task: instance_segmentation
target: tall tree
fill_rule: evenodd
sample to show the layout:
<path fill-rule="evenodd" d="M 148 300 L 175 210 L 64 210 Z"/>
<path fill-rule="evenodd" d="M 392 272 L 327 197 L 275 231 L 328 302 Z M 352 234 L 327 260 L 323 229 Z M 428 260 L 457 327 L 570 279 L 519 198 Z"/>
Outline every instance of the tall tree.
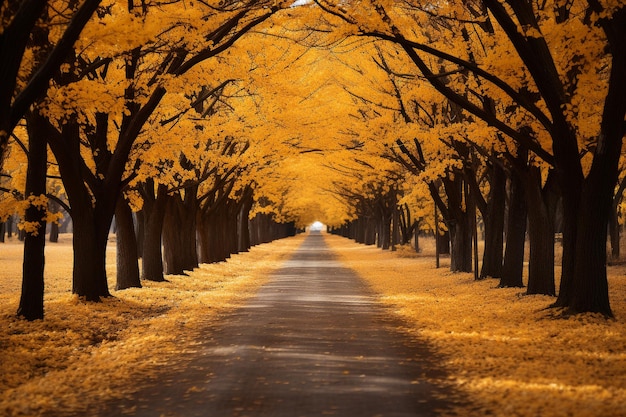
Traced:
<path fill-rule="evenodd" d="M 339 9 L 324 3 L 324 7 L 348 21 L 364 25 L 363 32 L 398 43 L 430 83 L 445 96 L 475 116 L 485 120 L 556 168 L 564 207 L 563 262 L 561 283 L 557 305 L 574 312 L 591 311 L 611 316 L 606 275 L 606 233 L 612 195 L 617 179 L 617 166 L 624 133 L 624 116 L 626 112 L 626 83 L 620 75 L 626 66 L 626 5 L 594 1 L 568 2 L 562 7 L 550 8 L 534 2 L 486 0 L 482 2 L 449 2 L 425 9 L 416 4 L 413 8 L 399 7 L 374 0 L 368 5 L 361 3 L 352 7 L 372 7 L 380 18 L 377 27 L 362 21 L 349 8 Z M 440 75 L 454 71 L 461 83 L 467 71 L 487 81 L 494 96 L 506 102 L 513 102 L 533 117 L 538 137 L 524 135 L 519 125 L 484 110 L 483 106 L 457 90 L 458 86 L 444 83 Z M 474 10 L 485 10 L 496 25 L 489 49 L 484 42 L 474 44 L 475 50 L 496 51 L 491 57 L 502 60 L 498 63 L 488 58 L 474 63 L 467 56 L 467 49 L 452 51 L 446 45 L 445 35 L 449 26 L 459 33 L 459 26 L 478 24 Z M 589 125 L 589 119 L 577 117 L 577 113 L 587 113 L 591 108 L 595 109 L 598 125 Z M 443 18 L 449 13 L 457 18 L 454 25 L 439 25 L 431 17 Z M 427 57 L 434 57 L 447 63 L 446 67 L 432 68 Z M 580 158 L 580 146 L 592 151 L 584 166 Z M 430 20 L 436 24 L 422 25 L 421 29 L 411 22 Z M 433 43 L 433 36 L 443 34 L 438 44 Z M 509 59 L 503 61 L 503 52 L 508 53 Z M 557 52 L 568 50 L 566 56 Z"/>
<path fill-rule="evenodd" d="M 86 0 L 74 10 L 71 6 L 65 10 L 66 5 L 59 5 L 52 2 L 38 0 L 10 1 L 4 3 L 0 17 L 2 28 L 0 35 L 0 165 L 3 160 L 10 137 L 15 127 L 31 105 L 45 94 L 49 81 L 66 59 L 82 30 L 100 4 L 101 0 Z M 58 17 L 65 21 L 55 21 L 55 25 L 63 25 L 62 34 L 36 63 L 25 58 L 29 40 L 39 21 L 45 25 L 50 23 L 50 17 L 46 14 L 54 14 L 54 10 L 59 10 Z M 72 17 L 69 21 L 65 18 L 68 14 Z M 50 4 L 51 11 L 47 12 Z"/>
<path fill-rule="evenodd" d="M 79 58 L 77 67 L 91 69 L 98 63 L 121 57 L 123 61 L 123 92 L 111 102 L 111 92 L 93 102 L 95 117 L 85 114 L 87 107 L 77 109 L 77 116 L 72 119 L 62 119 L 59 128 L 62 133 L 51 140 L 51 147 L 58 162 L 72 208 L 74 224 L 74 292 L 96 302 L 100 297 L 109 295 L 104 261 L 108 232 L 120 192 L 130 178 L 126 169 L 131 153 L 142 148 L 134 144 L 168 90 L 180 86 L 176 80 L 188 72 L 196 65 L 225 51 L 249 30 L 267 19 L 280 9 L 280 5 L 268 7 L 264 2 L 230 4 L 226 6 L 206 7 L 198 4 L 195 9 L 182 9 L 176 4 L 138 11 L 113 7 L 101 16 L 100 22 L 89 27 L 89 36 L 81 40 L 87 46 Z M 73 103 L 81 103 L 81 89 L 76 86 L 58 88 L 49 100 L 62 107 Z M 114 77 L 113 66 L 107 66 L 107 71 L 98 73 L 95 79 L 79 87 L 94 89 L 108 89 L 107 77 Z M 128 43 L 115 43 L 120 50 L 109 51 L 110 56 L 102 56 L 102 51 L 107 51 L 107 43 L 110 36 L 130 36 L 129 29 L 139 34 L 139 38 L 128 39 Z M 207 14 L 207 19 L 195 21 L 174 18 L 182 13 Z M 83 161 L 81 151 L 86 138 L 90 148 L 93 167 Z M 202 26 L 193 28 L 199 34 L 197 39 L 183 36 L 195 22 Z M 169 31 L 163 31 L 163 17 L 171 23 Z M 108 127 L 113 122 L 118 123 L 119 130 L 115 131 Z M 145 15 L 142 19 L 136 19 L 137 13 Z M 116 84 L 115 91 L 120 90 L 121 84 Z"/>

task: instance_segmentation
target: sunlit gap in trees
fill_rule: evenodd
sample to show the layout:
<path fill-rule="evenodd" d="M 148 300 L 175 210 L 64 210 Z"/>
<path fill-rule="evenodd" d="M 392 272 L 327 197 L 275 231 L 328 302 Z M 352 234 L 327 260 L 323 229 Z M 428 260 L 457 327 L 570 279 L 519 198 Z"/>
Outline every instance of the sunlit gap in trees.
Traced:
<path fill-rule="evenodd" d="M 326 225 L 319 221 L 315 221 L 308 227 L 309 231 L 319 232 L 320 231 L 326 230 Z"/>
<path fill-rule="evenodd" d="M 312 3 L 312 0 L 297 0 L 293 3 L 292 3 L 290 7 L 296 7 L 304 5 L 307 5 Z"/>

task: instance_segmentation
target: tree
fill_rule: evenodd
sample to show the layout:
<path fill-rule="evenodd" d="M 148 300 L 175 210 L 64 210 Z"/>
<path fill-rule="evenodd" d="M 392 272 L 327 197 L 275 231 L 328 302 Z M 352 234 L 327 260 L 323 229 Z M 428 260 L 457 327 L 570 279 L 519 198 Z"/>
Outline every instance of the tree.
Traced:
<path fill-rule="evenodd" d="M 59 134 L 52 137 L 50 143 L 57 160 L 71 206 L 74 225 L 74 292 L 93 301 L 109 294 L 104 266 L 105 250 L 109 227 L 122 189 L 133 176 L 126 169 L 132 152 L 138 151 L 135 142 L 168 90 L 181 86 L 179 77 L 187 73 L 196 65 L 226 50 L 245 33 L 268 18 L 280 9 L 280 5 L 266 8 L 264 3 L 232 4 L 226 7 L 191 9 L 182 9 L 175 4 L 138 12 L 145 15 L 139 20 L 135 10 L 124 10 L 117 5 L 106 12 L 88 30 L 81 41 L 84 48 L 76 66 L 94 75 L 80 84 L 73 83 L 55 88 L 49 99 L 54 108 L 51 112 L 59 123 Z M 99 100 L 91 100 L 92 110 L 88 109 L 84 100 L 86 91 L 104 91 Z M 207 11 L 209 19 L 194 21 L 184 18 L 176 19 L 176 15 L 194 13 L 199 15 Z M 91 154 L 89 163 L 83 162 L 81 144 L 87 140 Z M 70 105 L 83 104 L 70 119 L 61 116 Z M 110 37 L 118 35 L 129 42 L 114 44 L 115 48 L 111 51 L 108 41 Z M 109 64 L 112 59 L 122 59 L 121 71 L 114 72 L 114 66 Z M 190 29 L 197 30 L 198 38 L 182 36 Z M 171 23 L 171 30 L 163 31 L 163 17 Z M 140 34 L 139 38 L 124 38 L 132 32 Z M 113 124 L 119 125 L 119 132 L 111 128 Z M 203 27 L 188 27 L 193 22 Z"/>
<path fill-rule="evenodd" d="M 606 279 L 606 232 L 611 200 L 617 177 L 617 166 L 624 133 L 624 123 L 626 82 L 618 76 L 625 69 L 626 9 L 623 5 L 595 1 L 566 3 L 563 7 L 543 8 L 532 2 L 486 0 L 481 3 L 455 3 L 438 4 L 432 9 L 424 9 L 417 5 L 412 8 L 398 8 L 376 1 L 370 4 L 380 17 L 379 22 L 362 22 L 346 8 L 346 12 L 324 3 L 324 7 L 352 23 L 365 23 L 362 32 L 400 45 L 426 78 L 436 89 L 470 113 L 484 120 L 555 167 L 558 175 L 564 210 L 563 246 L 564 250 L 561 285 L 556 305 L 574 312 L 592 311 L 611 316 Z M 453 70 L 461 82 L 468 71 L 489 83 L 489 94 L 505 102 L 513 102 L 534 118 L 538 138 L 526 136 L 521 127 L 487 111 L 478 103 L 442 80 L 442 73 L 450 74 Z M 473 50 L 490 52 L 476 65 L 466 56 L 468 49 L 447 53 L 444 41 L 435 46 L 432 41 L 434 35 L 447 33 L 443 25 L 421 25 L 430 31 L 424 34 L 413 22 L 428 21 L 429 16 L 442 17 L 448 13 L 458 18 L 452 26 L 455 32 L 461 26 L 477 24 L 488 21 L 494 24 L 494 35 L 489 48 L 485 48 L 485 43 L 475 43 Z M 592 107 L 599 116 L 595 125 L 575 115 L 580 112 L 587 113 Z M 444 60 L 447 68 L 432 68 L 427 60 L 428 56 Z M 580 146 L 591 151 L 583 166 L 580 156 Z M 558 55 L 556 44 L 559 51 L 569 51 L 564 55 Z M 502 51 L 508 53 L 508 59 L 503 59 Z M 481 40 L 488 39 L 483 32 Z M 361 3 L 357 7 L 368 7 Z"/>
<path fill-rule="evenodd" d="M 28 0 L 26 1 L 8 1 L 2 11 L 1 20 L 3 29 L 0 37 L 0 161 L 3 161 L 8 143 L 13 130 L 30 106 L 46 92 L 49 81 L 65 60 L 84 27 L 100 4 L 100 0 L 86 0 L 76 9 L 65 10 L 65 4 L 61 7 L 57 4 L 48 9 L 49 1 Z M 42 19 L 44 25 L 54 22 L 64 28 L 55 44 L 35 63 L 25 58 L 29 40 L 33 31 L 37 31 L 37 21 Z M 66 12 L 73 17 L 69 20 L 65 20 Z M 55 18 L 50 16 L 59 10 Z"/>

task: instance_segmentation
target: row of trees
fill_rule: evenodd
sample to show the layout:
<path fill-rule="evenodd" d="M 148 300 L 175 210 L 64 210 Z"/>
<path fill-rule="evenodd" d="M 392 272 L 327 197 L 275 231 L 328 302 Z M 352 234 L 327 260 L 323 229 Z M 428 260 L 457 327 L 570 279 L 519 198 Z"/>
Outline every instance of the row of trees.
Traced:
<path fill-rule="evenodd" d="M 11 178 L 12 196 L 25 195 L 25 260 L 23 298 L 19 313 L 30 319 L 43 316 L 43 228 L 48 215 L 46 194 L 58 199 L 72 217 L 74 228 L 74 292 L 92 301 L 109 295 L 104 259 L 108 233 L 114 215 L 118 226 L 118 288 L 139 285 L 135 227 L 143 225 L 143 278 L 161 280 L 164 273 L 179 273 L 199 263 L 218 260 L 251 244 L 248 218 L 258 215 L 255 230 L 265 229 L 271 212 L 277 221 L 303 226 L 318 219 L 334 227 L 349 223 L 359 238 L 370 243 L 376 235 L 385 247 L 396 234 L 405 241 L 419 228 L 434 229 L 432 203 L 443 216 L 451 244 L 452 270 L 472 270 L 472 235 L 478 210 L 485 226 L 486 242 L 481 276 L 501 277 L 502 286 L 521 285 L 523 248 L 527 224 L 531 250 L 528 292 L 554 295 L 554 232 L 563 233 L 563 270 L 556 305 L 572 311 L 596 311 L 611 316 L 606 277 L 606 235 L 611 213 L 617 213 L 623 187 L 617 187 L 625 114 L 626 7 L 616 0 L 556 2 L 476 0 L 433 2 L 372 0 L 352 3 L 325 1 L 301 5 L 256 0 L 194 4 L 108 1 L 81 12 L 91 2 L 48 4 L 33 22 L 19 51 L 20 67 L 13 61 L 14 82 L 3 96 L 13 120 L 2 132 L 13 139 L 3 169 Z M 11 35 L 20 7 L 3 10 L 4 36 Z M 24 108 L 20 96 L 38 76 L 46 80 Z M 76 17 L 88 12 L 92 15 L 65 41 Z"/>
<path fill-rule="evenodd" d="M 49 198 L 55 199 L 72 216 L 74 257 L 73 292 L 91 302 L 110 295 L 105 268 L 106 247 L 112 220 L 115 215 L 118 247 L 118 289 L 141 285 L 137 260 L 141 254 L 143 279 L 160 281 L 164 273 L 182 273 L 197 266 L 199 262 L 216 262 L 255 244 L 295 232 L 293 223 L 280 226 L 261 200 L 253 210 L 256 172 L 264 170 L 272 153 L 262 146 L 252 146 L 246 128 L 229 119 L 242 95 L 236 75 L 241 70 L 213 60 L 245 34 L 280 10 L 282 5 L 258 1 L 195 5 L 109 2 L 82 23 L 82 33 L 66 40 L 77 16 L 81 16 L 86 5 L 53 1 L 39 9 L 25 9 L 36 14 L 22 49 L 22 66 L 16 71 L 14 92 L 5 96 L 15 107 L 29 74 L 45 67 L 60 44 L 66 47 L 51 72 L 41 90 L 23 112 L 24 126 L 14 123 L 3 130 L 14 138 L 3 168 L 13 182 L 11 197 L 23 195 L 21 229 L 26 230 L 22 294 L 18 314 L 30 320 L 43 317 L 44 234 L 47 221 L 53 220 L 48 209 Z M 9 8 L 5 12 L 6 37 L 21 15 L 23 6 L 13 13 Z M 139 212 L 134 223 L 132 210 Z"/>
<path fill-rule="evenodd" d="M 450 232 L 453 270 L 471 270 L 471 237 L 477 208 L 485 224 L 486 244 L 481 276 L 501 277 L 503 286 L 521 285 L 522 257 L 527 222 L 530 247 L 528 292 L 554 295 L 554 236 L 556 226 L 562 234 L 563 253 L 561 282 L 555 306 L 574 312 L 594 311 L 611 316 L 606 271 L 606 247 L 609 219 L 615 216 L 624 188 L 617 187 L 623 138 L 626 132 L 626 83 L 623 76 L 626 65 L 626 7 L 619 2 L 601 1 L 545 2 L 526 1 L 390 2 L 375 0 L 353 4 L 320 2 L 321 6 L 354 27 L 355 35 L 387 40 L 395 46 L 393 54 L 373 53 L 376 64 L 388 77 L 386 94 L 397 102 L 378 102 L 359 94 L 360 99 L 394 111 L 396 123 L 411 126 L 394 133 L 389 128 L 388 148 L 379 154 L 424 181 Z M 397 186 L 390 185 L 388 175 L 378 192 L 363 200 L 359 214 L 384 223 L 385 234 L 398 197 Z M 506 235 L 506 252 L 502 236 Z"/>

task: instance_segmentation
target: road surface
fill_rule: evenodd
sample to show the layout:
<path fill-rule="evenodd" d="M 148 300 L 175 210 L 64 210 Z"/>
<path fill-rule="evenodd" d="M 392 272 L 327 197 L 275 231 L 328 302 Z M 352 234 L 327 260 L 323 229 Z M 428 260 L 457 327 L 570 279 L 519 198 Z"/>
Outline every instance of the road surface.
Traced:
<path fill-rule="evenodd" d="M 270 282 L 243 306 L 227 316 L 216 329 L 207 330 L 206 341 L 185 370 L 169 373 L 164 368 L 162 377 L 142 388 L 131 399 L 107 405 L 101 416 L 130 415 L 140 417 L 200 416 L 213 417 L 302 417 L 319 416 L 366 417 L 382 416 L 387 417 L 434 416 L 450 407 L 457 397 L 450 389 L 429 382 L 446 378 L 438 363 L 440 359 L 422 342 L 409 338 L 399 330 L 401 323 L 375 301 L 375 297 L 352 270 L 343 267 L 326 245 L 322 234 L 312 232 L 290 259 L 271 277 Z"/>

